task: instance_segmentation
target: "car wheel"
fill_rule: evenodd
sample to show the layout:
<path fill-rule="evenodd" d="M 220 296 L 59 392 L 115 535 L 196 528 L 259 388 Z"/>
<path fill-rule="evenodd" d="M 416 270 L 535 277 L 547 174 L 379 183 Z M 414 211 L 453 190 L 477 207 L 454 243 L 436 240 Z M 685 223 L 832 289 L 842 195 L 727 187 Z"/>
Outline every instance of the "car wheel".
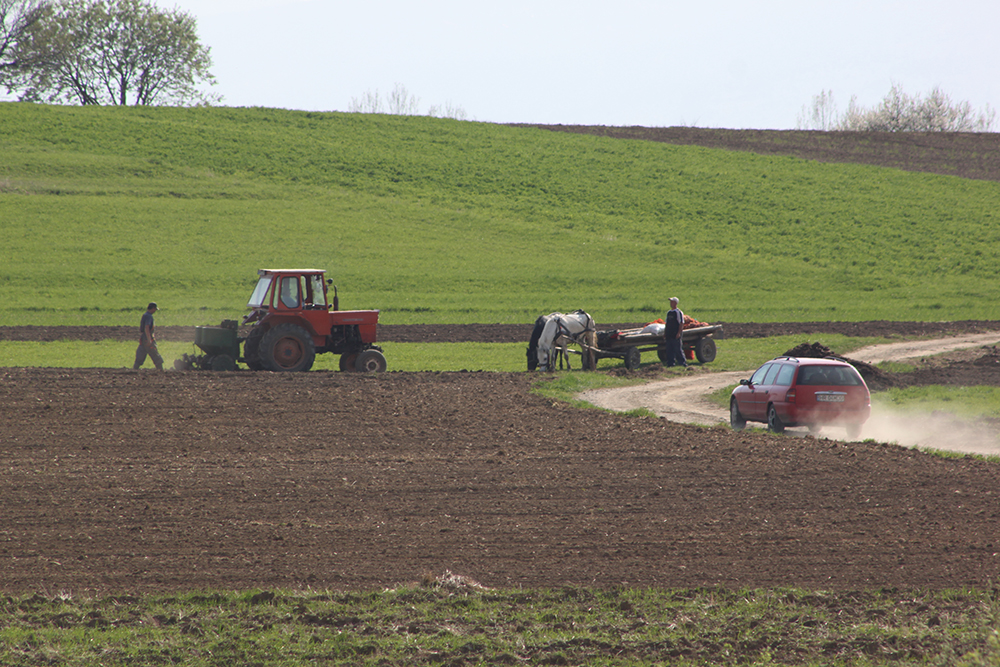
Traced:
<path fill-rule="evenodd" d="M 784 432 L 785 426 L 778 415 L 774 406 L 772 404 L 768 409 L 768 429 L 775 433 L 779 434 Z"/>
<path fill-rule="evenodd" d="M 862 429 L 862 424 L 851 424 L 847 426 L 846 430 L 848 437 L 852 439 L 856 439 L 860 436 Z"/>
<path fill-rule="evenodd" d="M 730 406 L 730 424 L 732 429 L 737 431 L 745 429 L 746 421 L 739 409 L 736 399 L 732 398 Z"/>

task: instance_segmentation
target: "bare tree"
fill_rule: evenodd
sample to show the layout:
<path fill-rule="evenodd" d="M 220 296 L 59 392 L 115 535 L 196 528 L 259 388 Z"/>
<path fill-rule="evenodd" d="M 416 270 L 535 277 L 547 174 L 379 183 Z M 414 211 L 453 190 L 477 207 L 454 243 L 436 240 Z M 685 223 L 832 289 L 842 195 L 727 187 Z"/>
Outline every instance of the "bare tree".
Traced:
<path fill-rule="evenodd" d="M 804 104 L 797 121 L 797 129 L 827 131 L 833 129 L 837 115 L 837 111 L 832 91 L 824 91 L 813 97 L 811 108 L 807 108 Z"/>
<path fill-rule="evenodd" d="M 401 84 L 397 83 L 388 98 L 388 108 L 390 114 L 401 115 L 418 115 L 419 98 L 414 96 Z"/>
<path fill-rule="evenodd" d="M 397 83 L 387 98 L 383 98 L 378 89 L 366 91 L 361 97 L 351 99 L 348 111 L 352 113 L 359 113 L 405 115 L 419 115 L 419 98 L 412 94 L 401 84 Z M 468 116 L 465 110 L 461 107 L 449 102 L 443 106 L 437 105 L 430 105 L 427 115 L 433 117 L 441 117 L 459 120 L 467 120 Z"/>
<path fill-rule="evenodd" d="M 378 89 L 367 91 L 359 98 L 352 98 L 349 111 L 353 113 L 368 113 L 377 114 L 386 113 L 396 115 L 418 115 L 419 99 L 410 93 L 404 85 L 397 83 L 387 98 L 383 99 Z"/>
<path fill-rule="evenodd" d="M 439 117 L 466 121 L 468 117 L 466 111 L 462 107 L 455 105 L 449 101 L 442 107 L 438 105 L 432 105 L 429 109 L 427 115 L 433 117 Z"/>
<path fill-rule="evenodd" d="M 201 91 L 200 84 L 214 84 L 209 51 L 198 39 L 195 18 L 179 10 L 160 10 L 149 0 L 63 0 L 50 8 L 27 32 L 15 51 L 29 65 L 23 69 L 19 86 L 22 100 L 33 101 L 126 105 L 209 103 L 217 98 Z"/>
<path fill-rule="evenodd" d="M 359 98 L 352 98 L 351 102 L 348 109 L 350 113 L 367 113 L 376 114 L 385 113 L 384 104 L 377 89 L 374 91 L 367 91 Z"/>

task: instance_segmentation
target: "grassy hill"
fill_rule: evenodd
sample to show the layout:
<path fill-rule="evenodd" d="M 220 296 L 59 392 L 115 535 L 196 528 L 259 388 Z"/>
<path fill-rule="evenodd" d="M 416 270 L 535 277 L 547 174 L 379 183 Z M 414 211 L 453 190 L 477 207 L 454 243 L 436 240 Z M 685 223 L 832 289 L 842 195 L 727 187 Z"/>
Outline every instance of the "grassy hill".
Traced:
<path fill-rule="evenodd" d="M 0 112 L 0 325 L 130 324 L 149 299 L 160 302 L 162 324 L 202 324 L 240 315 L 260 267 L 296 266 L 327 268 L 340 288 L 342 308 L 380 308 L 384 323 L 531 322 L 539 313 L 585 307 L 600 322 L 639 321 L 663 314 L 668 296 L 678 294 L 687 313 L 707 321 L 1000 319 L 1000 303 L 994 285 L 1000 247 L 1000 183 L 850 164 L 827 164 L 796 158 L 440 119 L 256 109 L 82 108 L 5 103 Z"/>

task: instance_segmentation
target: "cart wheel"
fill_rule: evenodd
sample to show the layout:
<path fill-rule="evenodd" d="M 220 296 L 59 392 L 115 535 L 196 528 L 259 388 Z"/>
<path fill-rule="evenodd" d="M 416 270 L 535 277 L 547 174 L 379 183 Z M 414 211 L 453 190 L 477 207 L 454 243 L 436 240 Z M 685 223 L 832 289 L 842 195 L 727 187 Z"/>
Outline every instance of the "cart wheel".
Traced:
<path fill-rule="evenodd" d="M 659 360 L 661 364 L 666 365 L 668 361 L 668 358 L 666 349 L 662 347 L 657 347 L 657 355 Z"/>
<path fill-rule="evenodd" d="M 709 337 L 705 337 L 698 340 L 695 349 L 695 354 L 699 362 L 703 364 L 715 361 L 717 349 L 714 339 Z"/>
<path fill-rule="evenodd" d="M 638 368 L 641 362 L 641 354 L 637 347 L 630 347 L 625 350 L 624 363 L 626 369 L 631 370 Z"/>

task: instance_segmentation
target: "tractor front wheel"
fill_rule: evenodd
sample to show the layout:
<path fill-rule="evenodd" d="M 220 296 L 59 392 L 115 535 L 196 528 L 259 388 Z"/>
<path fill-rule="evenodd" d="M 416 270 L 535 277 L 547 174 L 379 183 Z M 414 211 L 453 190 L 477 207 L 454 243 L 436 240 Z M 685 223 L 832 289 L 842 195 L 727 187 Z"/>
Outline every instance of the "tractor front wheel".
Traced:
<path fill-rule="evenodd" d="M 372 349 L 368 349 L 359 354 L 355 363 L 356 370 L 360 372 L 384 372 L 387 367 L 387 363 L 383 354 L 377 350 Z"/>
<path fill-rule="evenodd" d="M 301 372 L 308 371 L 312 366 L 315 359 L 315 348 L 312 338 L 306 330 L 294 324 L 281 324 L 267 331 L 262 338 L 259 349 L 259 356 L 264 368 L 277 372 Z"/>
<path fill-rule="evenodd" d="M 346 354 L 341 354 L 339 362 L 339 370 L 343 372 L 352 372 L 356 370 L 355 365 L 358 355 L 357 353 L 344 353 Z"/>

